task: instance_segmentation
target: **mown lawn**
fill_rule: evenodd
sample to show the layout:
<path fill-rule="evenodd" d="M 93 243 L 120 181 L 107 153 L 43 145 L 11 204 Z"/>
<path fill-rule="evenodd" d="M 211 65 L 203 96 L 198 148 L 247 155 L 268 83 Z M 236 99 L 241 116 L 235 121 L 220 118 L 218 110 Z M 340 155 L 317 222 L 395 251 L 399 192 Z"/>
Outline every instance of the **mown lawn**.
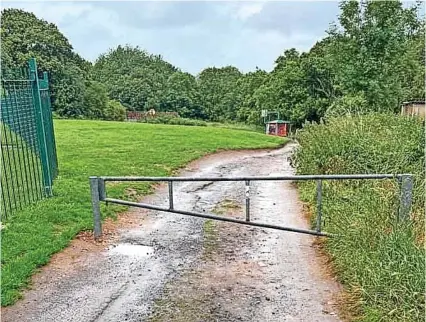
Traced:
<path fill-rule="evenodd" d="M 262 148 L 276 147 L 284 143 L 284 139 L 246 131 L 207 127 L 195 127 L 95 121 L 55 120 L 55 126 L 59 168 L 59 174 L 54 186 L 54 197 L 37 203 L 16 214 L 6 221 L 2 230 L 1 261 L 1 305 L 5 306 L 13 304 L 20 296 L 21 292 L 28 284 L 29 278 L 35 270 L 48 262 L 51 255 L 63 249 L 78 232 L 92 228 L 92 218 L 88 177 L 94 175 L 119 175 L 162 176 L 169 175 L 190 161 L 208 153 L 223 149 Z M 125 185 L 112 187 L 112 195 L 119 195 L 125 193 Z M 139 194 L 149 193 L 149 186 L 143 184 L 136 187 Z"/>

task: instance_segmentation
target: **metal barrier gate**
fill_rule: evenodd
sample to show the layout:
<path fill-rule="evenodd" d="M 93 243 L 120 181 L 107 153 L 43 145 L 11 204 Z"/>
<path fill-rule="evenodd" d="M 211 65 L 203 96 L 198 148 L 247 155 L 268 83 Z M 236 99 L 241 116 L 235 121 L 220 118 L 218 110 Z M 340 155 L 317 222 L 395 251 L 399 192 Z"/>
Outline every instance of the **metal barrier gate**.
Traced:
<path fill-rule="evenodd" d="M 116 204 L 142 208 L 203 218 L 229 222 L 251 226 L 275 229 L 280 230 L 308 234 L 318 236 L 331 236 L 333 235 L 322 231 L 321 223 L 322 217 L 322 180 L 329 180 L 389 179 L 395 179 L 399 181 L 400 192 L 399 219 L 403 220 L 407 218 L 409 214 L 412 200 L 413 178 L 411 174 L 357 174 L 355 175 L 306 175 L 284 176 L 260 176 L 238 177 L 94 177 L 90 177 L 90 182 L 94 223 L 94 236 L 97 240 L 102 234 L 100 205 L 100 201 Z M 317 181 L 316 190 L 316 200 L 317 204 L 316 223 L 316 230 L 309 230 L 250 221 L 250 183 L 253 181 L 305 181 L 313 180 Z M 245 220 L 243 220 L 202 213 L 180 210 L 176 209 L 174 204 L 173 187 L 173 182 L 217 182 L 219 181 L 240 181 L 245 182 Z M 166 208 L 148 204 L 117 199 L 107 197 L 106 182 L 168 182 L 169 203 L 169 207 Z"/>

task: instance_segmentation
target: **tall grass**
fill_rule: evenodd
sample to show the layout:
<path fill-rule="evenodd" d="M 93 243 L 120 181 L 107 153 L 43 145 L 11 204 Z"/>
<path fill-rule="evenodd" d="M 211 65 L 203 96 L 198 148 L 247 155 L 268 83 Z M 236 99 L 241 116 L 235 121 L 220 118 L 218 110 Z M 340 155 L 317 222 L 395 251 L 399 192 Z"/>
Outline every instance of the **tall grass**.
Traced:
<path fill-rule="evenodd" d="M 337 274 L 355 304 L 346 308 L 354 319 L 365 321 L 425 321 L 424 296 L 425 289 L 424 234 L 425 192 L 425 146 L 424 125 L 420 120 L 391 115 L 372 114 L 364 116 L 357 116 L 331 119 L 321 124 L 307 124 L 297 135 L 300 147 L 294 156 L 298 174 L 403 173 L 413 173 L 415 178 L 413 205 L 409 220 L 403 222 L 397 220 L 399 185 L 393 180 L 327 182 L 324 187 L 323 208 L 326 230 L 340 236 L 326 240 L 323 245 L 325 251 L 329 254 Z M 312 183 L 300 184 L 301 198 L 314 208 L 315 188 Z"/>

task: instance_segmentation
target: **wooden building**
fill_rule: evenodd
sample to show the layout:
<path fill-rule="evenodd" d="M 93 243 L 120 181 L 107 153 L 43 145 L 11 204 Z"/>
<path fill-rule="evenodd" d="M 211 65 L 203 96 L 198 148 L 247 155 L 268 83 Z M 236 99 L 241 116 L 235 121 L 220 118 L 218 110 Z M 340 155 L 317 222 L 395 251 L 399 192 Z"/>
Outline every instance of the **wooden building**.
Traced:
<path fill-rule="evenodd" d="M 425 109 L 425 101 L 419 100 L 415 101 L 411 101 L 402 103 L 401 113 L 402 115 L 413 116 L 422 117 L 420 118 L 425 119 L 425 114 L 426 116 Z"/>

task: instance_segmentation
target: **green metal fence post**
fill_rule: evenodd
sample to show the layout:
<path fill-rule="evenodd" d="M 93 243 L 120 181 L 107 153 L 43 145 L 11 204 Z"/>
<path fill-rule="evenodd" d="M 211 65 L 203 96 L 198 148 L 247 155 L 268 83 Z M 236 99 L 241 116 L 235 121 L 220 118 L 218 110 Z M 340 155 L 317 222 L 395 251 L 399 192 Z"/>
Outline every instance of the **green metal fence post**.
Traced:
<path fill-rule="evenodd" d="M 54 130 L 53 121 L 52 111 L 50 98 L 48 73 L 43 71 L 43 78 L 39 80 L 39 89 L 41 94 L 41 98 L 45 129 L 47 143 L 50 171 L 52 179 L 53 180 L 56 178 L 58 173 L 57 162 L 56 146 Z"/>
<path fill-rule="evenodd" d="M 43 113 L 43 108 L 41 98 L 37 68 L 36 60 L 32 57 L 29 61 L 29 69 L 31 76 L 32 80 L 32 91 L 34 100 L 36 121 L 37 125 L 37 133 L 39 141 L 40 147 L 40 157 L 42 166 L 43 174 L 43 181 L 45 194 L 48 196 L 52 196 L 52 178 L 51 169 L 49 161 L 48 151 Z"/>

